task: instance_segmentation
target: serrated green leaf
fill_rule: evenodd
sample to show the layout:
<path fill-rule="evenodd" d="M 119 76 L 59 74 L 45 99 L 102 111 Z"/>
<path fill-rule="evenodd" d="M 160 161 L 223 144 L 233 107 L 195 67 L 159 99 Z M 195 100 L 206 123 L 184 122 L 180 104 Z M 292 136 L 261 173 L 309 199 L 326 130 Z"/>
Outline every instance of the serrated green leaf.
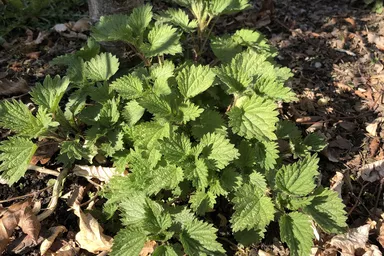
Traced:
<path fill-rule="evenodd" d="M 290 197 L 287 202 L 285 206 L 286 207 L 291 210 L 296 210 L 301 209 L 306 206 L 310 204 L 313 198 L 311 197 Z"/>
<path fill-rule="evenodd" d="M 172 221 L 171 217 L 169 213 L 164 211 L 163 207 L 157 203 L 149 199 L 147 199 L 147 208 L 145 213 L 146 219 L 146 221 L 144 227 L 146 230 L 153 234 L 157 234 L 161 232 L 165 231 L 172 225 Z"/>
<path fill-rule="evenodd" d="M 96 82 L 99 81 L 106 81 L 116 73 L 119 67 L 119 60 L 114 56 L 110 53 L 101 53 L 85 63 L 85 68 L 84 73 L 87 78 L 91 80 Z"/>
<path fill-rule="evenodd" d="M 177 252 L 176 252 L 172 246 L 163 245 L 156 247 L 156 248 L 152 254 L 152 256 L 178 256 Z"/>
<path fill-rule="evenodd" d="M 114 98 L 110 100 L 109 100 L 103 104 L 98 117 L 96 121 L 98 121 L 98 122 L 101 126 L 110 127 L 116 123 L 119 119 L 120 115 L 120 113 L 118 109 L 118 104 L 117 100 Z"/>
<path fill-rule="evenodd" d="M 208 185 L 208 170 L 207 166 L 204 161 L 205 160 L 200 159 L 196 159 L 195 161 L 195 165 L 191 167 L 193 168 L 192 173 L 192 178 L 193 176 L 192 182 L 194 186 L 198 189 L 202 190 L 206 188 Z"/>
<path fill-rule="evenodd" d="M 1 177 L 5 179 L 8 185 L 11 185 L 16 182 L 22 177 L 23 177 L 32 158 L 38 147 L 31 141 L 25 138 L 19 137 L 9 137 L 8 140 L 0 141 L 0 167 Z"/>
<path fill-rule="evenodd" d="M 171 135 L 171 137 L 167 138 L 163 138 L 160 142 L 161 152 L 167 160 L 172 162 L 176 164 L 184 160 L 190 153 L 191 147 L 191 143 L 189 138 L 183 134 L 173 134 L 175 135 Z"/>
<path fill-rule="evenodd" d="M 135 100 L 128 102 L 125 106 L 123 110 L 122 115 L 124 119 L 130 127 L 131 127 L 137 123 L 141 118 L 143 115 L 145 111 L 145 109 L 139 105 L 140 104 L 136 101 Z"/>
<path fill-rule="evenodd" d="M 92 29 L 92 36 L 98 41 L 116 41 L 120 40 L 132 43 L 132 30 L 128 23 L 129 18 L 130 17 L 126 15 L 117 14 L 113 15 L 107 16 L 102 16 L 99 21 Z"/>
<path fill-rule="evenodd" d="M 175 115 L 174 114 L 170 103 L 167 98 L 163 97 L 164 96 L 159 96 L 153 93 L 146 93 L 144 97 L 138 100 L 141 106 L 142 106 L 157 117 L 166 118 L 170 118 Z"/>
<path fill-rule="evenodd" d="M 217 16 L 223 13 L 226 8 L 230 5 L 233 0 L 211 0 L 208 5 L 207 12 L 212 16 Z"/>
<path fill-rule="evenodd" d="M 296 140 L 296 138 L 301 138 L 301 132 L 295 124 L 295 123 L 292 122 L 287 120 L 282 120 L 277 123 L 277 125 L 276 134 L 279 139 L 289 139 Z"/>
<path fill-rule="evenodd" d="M 284 86 L 284 83 L 277 81 L 275 76 L 262 75 L 257 78 L 255 83 L 253 85 L 255 92 L 261 95 L 264 95 L 272 99 L 279 100 L 281 100 L 285 102 L 291 102 L 297 100 L 296 94 L 291 90 L 291 88 Z M 272 65 L 270 65 L 272 69 L 273 69 Z"/>
<path fill-rule="evenodd" d="M 240 230 L 242 231 L 234 232 L 234 234 L 233 234 L 236 241 L 245 246 L 249 246 L 253 244 L 259 243 L 262 239 L 264 235 L 264 231 L 254 230 Z"/>
<path fill-rule="evenodd" d="M 174 55 L 182 52 L 182 48 L 179 41 L 180 37 L 176 29 L 169 25 L 163 24 L 155 24 L 155 26 L 150 30 L 148 34 L 148 38 L 149 44 L 144 45 L 143 51 L 146 57 L 160 56 L 165 54 Z"/>
<path fill-rule="evenodd" d="M 172 61 L 168 60 L 164 61 L 164 63 L 160 64 L 156 64 L 150 67 L 150 74 L 151 76 L 154 80 L 159 79 L 167 79 L 174 76 L 175 65 L 174 65 Z"/>
<path fill-rule="evenodd" d="M 339 233 L 344 232 L 347 226 L 346 221 L 347 220 L 346 213 L 344 209 L 345 206 L 342 201 L 338 196 L 336 192 L 328 189 L 320 189 L 310 198 L 312 198 L 311 202 L 303 208 L 304 212 L 310 215 L 323 230 L 329 233 Z"/>
<path fill-rule="evenodd" d="M 201 152 L 202 155 L 208 159 L 214 161 L 214 165 L 219 169 L 225 168 L 228 164 L 239 156 L 238 151 L 234 146 L 224 135 L 214 133 L 210 133 L 203 136 L 197 148 L 200 149 L 196 152 Z"/>
<path fill-rule="evenodd" d="M 181 9 L 174 9 L 170 8 L 163 12 L 160 17 L 158 17 L 159 20 L 170 23 L 181 28 L 184 32 L 190 33 L 194 31 L 197 26 L 197 21 L 195 20 L 189 20 L 189 18 L 187 14 Z"/>
<path fill-rule="evenodd" d="M 80 57 L 84 60 L 87 61 L 88 61 L 98 55 L 100 51 L 100 44 L 97 42 L 91 37 L 89 37 L 87 41 L 87 44 L 74 54 L 75 56 Z"/>
<path fill-rule="evenodd" d="M 278 146 L 277 142 L 273 141 L 264 141 L 262 142 L 255 143 L 255 153 L 254 158 L 255 156 L 256 163 L 259 167 L 265 170 L 272 170 L 278 162 L 276 161 L 279 157 L 279 153 Z"/>
<path fill-rule="evenodd" d="M 60 154 L 57 159 L 58 159 L 58 161 L 68 166 L 75 162 L 77 160 L 81 160 L 82 158 L 87 159 L 88 159 L 89 151 L 84 147 L 77 141 L 65 141 L 60 144 Z"/>
<path fill-rule="evenodd" d="M 226 128 L 224 125 L 224 121 L 221 114 L 216 111 L 210 110 L 204 110 L 204 112 L 198 117 L 196 121 L 192 122 L 192 133 L 195 138 L 198 139 L 202 138 L 205 134 L 210 133 L 219 133 L 225 135 L 226 133 Z"/>
<path fill-rule="evenodd" d="M 324 139 L 324 138 L 319 135 L 315 133 L 310 133 L 312 134 L 307 135 L 304 140 L 303 143 L 308 146 L 311 151 L 319 152 L 323 150 L 327 145 L 327 144 Z"/>
<path fill-rule="evenodd" d="M 53 122 L 51 116 L 43 109 L 39 109 L 35 117 L 24 103 L 14 100 L 10 101 L 4 100 L 0 102 L 0 126 L 4 128 L 9 129 L 21 135 L 30 137 L 35 138 L 42 135 L 48 131 L 51 127 L 55 127 L 59 124 L 57 122 Z"/>
<path fill-rule="evenodd" d="M 260 65 L 262 65 L 266 60 L 266 56 L 250 51 L 246 51 L 236 55 L 231 61 L 230 63 L 223 65 L 219 68 L 215 68 L 215 72 L 220 79 L 227 87 L 228 94 L 229 93 L 243 92 L 248 86 L 250 86 L 254 78 L 258 71 Z"/>
<path fill-rule="evenodd" d="M 171 132 L 171 126 L 167 123 L 163 124 L 158 122 L 145 122 L 136 125 L 133 127 L 126 130 L 126 134 L 134 143 L 135 147 L 151 149 L 158 146 L 159 144 L 158 140 L 165 137 L 169 137 Z"/>
<path fill-rule="evenodd" d="M 73 60 L 68 68 L 67 72 L 67 76 L 70 78 L 71 82 L 81 84 L 86 80 L 85 75 L 85 63 L 83 59 L 79 57 L 78 57 Z"/>
<path fill-rule="evenodd" d="M 142 227 L 145 223 L 146 219 L 146 207 L 147 209 L 146 195 L 143 193 L 133 193 L 125 198 L 120 204 L 121 212 L 121 220 L 123 224 L 124 225 L 130 228 L 138 228 Z"/>
<path fill-rule="evenodd" d="M 128 24 L 131 29 L 133 36 L 136 37 L 141 43 L 144 32 L 152 19 L 153 14 L 152 13 L 152 6 L 151 6 L 147 4 L 142 6 L 133 9 L 133 10 L 128 19 Z"/>
<path fill-rule="evenodd" d="M 203 215 L 209 210 L 213 208 L 216 202 L 216 196 L 210 192 L 201 191 L 197 191 L 196 193 L 190 196 L 190 198 L 189 202 L 191 205 L 190 207 L 199 215 Z"/>
<path fill-rule="evenodd" d="M 230 221 L 234 232 L 242 230 L 249 230 L 253 229 L 260 230 L 264 231 L 267 225 L 273 220 L 275 211 L 274 206 L 271 199 L 265 195 L 266 189 L 265 187 L 263 192 L 259 185 L 251 184 L 246 184 L 241 187 L 235 192 L 235 196 L 232 201 L 234 203 L 234 207 L 235 211 Z"/>
<path fill-rule="evenodd" d="M 204 66 L 200 65 L 199 66 L 191 65 L 192 66 L 187 66 L 182 69 L 178 74 L 176 78 L 178 85 L 179 90 L 182 95 L 187 98 L 191 98 L 203 92 L 213 85 L 213 81 L 214 83 L 215 76 L 214 72 L 208 66 Z"/>
<path fill-rule="evenodd" d="M 227 63 L 231 61 L 236 55 L 242 51 L 242 47 L 235 41 L 234 41 L 232 37 L 228 36 L 224 36 L 222 37 L 215 37 L 211 39 L 211 45 L 210 43 L 213 52 L 218 59 L 225 63 Z"/>
<path fill-rule="evenodd" d="M 309 156 L 293 164 L 289 165 L 285 165 L 277 172 L 275 180 L 277 188 L 289 194 L 301 196 L 304 196 L 308 194 L 313 191 L 316 186 L 314 180 L 315 176 L 318 175 L 318 164 L 319 160 L 316 154 L 312 156 Z"/>
<path fill-rule="evenodd" d="M 126 75 L 116 80 L 110 85 L 112 89 L 118 92 L 120 96 L 127 100 L 134 99 L 141 97 L 143 92 L 143 84 L 140 78 L 131 74 L 130 75 Z"/>
<path fill-rule="evenodd" d="M 186 254 L 191 255 L 201 256 L 214 255 L 225 255 L 225 250 L 223 249 L 221 244 L 216 241 L 216 229 L 212 227 L 212 225 L 206 223 L 196 219 L 190 223 L 185 225 L 181 232 L 180 236 L 180 240 L 184 248 Z"/>
<path fill-rule="evenodd" d="M 69 84 L 69 79 L 66 77 L 60 78 L 60 76 L 56 76 L 53 80 L 49 75 L 45 77 L 43 84 L 37 83 L 30 93 L 32 97 L 31 100 L 38 105 L 47 109 L 51 113 L 55 113 L 59 107 L 59 103 L 65 92 Z"/>
<path fill-rule="evenodd" d="M 203 113 L 204 109 L 201 108 L 193 103 L 189 101 L 184 101 L 179 108 L 182 113 L 183 117 L 182 118 L 182 122 L 185 123 L 190 122 L 188 121 L 193 121 L 200 116 L 201 113 Z"/>
<path fill-rule="evenodd" d="M 228 167 L 222 171 L 222 173 L 220 179 L 220 183 L 225 190 L 229 192 L 236 191 L 240 188 L 243 183 L 243 178 L 240 173 L 236 172 L 235 169 Z"/>
<path fill-rule="evenodd" d="M 127 228 L 125 229 L 121 229 L 114 238 L 114 240 L 112 248 L 112 253 L 111 251 L 109 255 L 116 256 L 139 255 L 147 239 L 146 235 L 142 232 L 144 231 L 136 230 L 131 230 Z"/>
<path fill-rule="evenodd" d="M 311 227 L 311 221 L 307 215 L 297 212 L 293 212 L 289 214 L 285 214 L 281 216 L 279 221 L 280 231 L 280 236 L 282 241 L 286 242 L 290 250 L 290 255 L 295 256 L 306 256 L 310 254 L 311 248 L 313 244 L 312 238 L 313 240 L 314 235 L 313 231 Z"/>
<path fill-rule="evenodd" d="M 277 116 L 276 105 L 274 102 L 255 95 L 251 97 L 245 96 L 237 100 L 236 105 L 232 108 L 228 114 L 229 118 L 229 124 L 234 132 L 241 136 L 243 136 L 248 139 L 254 138 L 260 141 L 269 140 L 275 140 L 276 136 L 274 132 L 276 128 L 275 125 L 278 120 Z"/>
<path fill-rule="evenodd" d="M 124 134 L 121 130 L 121 129 L 116 128 L 118 129 L 109 130 L 106 134 L 104 140 L 106 139 L 107 141 L 100 144 L 99 149 L 105 153 L 105 156 L 113 156 L 116 152 L 124 149 L 124 144 L 123 140 Z"/>

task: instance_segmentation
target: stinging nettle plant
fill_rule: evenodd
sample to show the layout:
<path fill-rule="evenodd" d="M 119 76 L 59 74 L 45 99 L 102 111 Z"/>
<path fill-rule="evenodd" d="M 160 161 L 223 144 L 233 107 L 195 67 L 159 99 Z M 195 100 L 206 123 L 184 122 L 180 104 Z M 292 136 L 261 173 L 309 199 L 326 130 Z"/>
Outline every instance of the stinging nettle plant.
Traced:
<path fill-rule="evenodd" d="M 46 76 L 43 84 L 37 84 L 29 94 L 38 109 L 33 112 L 20 101 L 3 101 L 0 106 L 0 125 L 16 133 L 0 144 L 1 176 L 12 184 L 22 177 L 42 140 L 58 141 L 61 149 L 56 162 L 68 167 L 80 162 L 91 163 L 97 159 L 103 159 L 121 172 L 128 170 L 129 175 L 113 177 L 102 193 L 108 200 L 103 209 L 109 217 L 119 213 L 123 227 L 116 235 L 111 255 L 138 255 L 147 240 L 156 240 L 158 245 L 152 255 L 225 255 L 226 251 L 218 241 L 217 230 L 208 220 L 207 213 L 219 211 L 219 197 L 230 207 L 229 225 L 238 243 L 246 245 L 261 241 L 271 222 L 279 222 L 281 240 L 289 246 L 292 255 L 309 255 L 313 242 L 313 222 L 325 232 L 338 233 L 346 227 L 346 217 L 341 200 L 335 192 L 317 185 L 318 161 L 317 153 L 327 145 L 317 134 L 309 134 L 304 139 L 295 124 L 278 119 L 277 103 L 295 101 L 295 94 L 283 84 L 292 75 L 289 69 L 281 67 L 273 61 L 276 52 L 258 32 L 248 29 L 241 29 L 232 34 L 214 35 L 214 25 L 220 15 L 237 12 L 248 7 L 248 2 L 243 0 L 173 0 L 183 8 L 166 10 L 154 16 L 150 4 L 137 8 L 129 15 L 115 15 L 102 17 L 92 30 L 92 38 L 79 52 L 59 57 L 52 63 L 68 66 L 66 78 Z M 136 67 L 119 69 L 119 60 L 110 53 L 100 53 L 99 41 L 121 41 L 126 43 L 142 61 Z M 283 152 L 279 152 L 278 141 L 290 146 Z"/>

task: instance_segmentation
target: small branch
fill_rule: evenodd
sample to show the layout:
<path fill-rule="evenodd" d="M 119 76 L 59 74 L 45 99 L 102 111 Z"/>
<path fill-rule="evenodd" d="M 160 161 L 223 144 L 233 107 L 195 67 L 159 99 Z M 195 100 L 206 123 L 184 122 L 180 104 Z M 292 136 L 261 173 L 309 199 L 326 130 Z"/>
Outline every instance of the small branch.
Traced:
<path fill-rule="evenodd" d="M 49 169 L 42 167 L 34 165 L 29 165 L 27 169 L 29 170 L 33 170 L 38 172 L 47 174 L 52 175 L 57 177 L 58 175 L 59 177 L 60 172 Z"/>
<path fill-rule="evenodd" d="M 52 186 L 52 185 L 45 188 L 41 189 L 37 191 L 35 191 L 25 195 L 15 197 L 4 200 L 1 200 L 0 203 L 1 204 L 10 202 L 15 200 L 19 200 L 24 198 L 27 197 L 31 197 L 36 195 L 46 190 L 47 190 L 52 187 Z"/>
<path fill-rule="evenodd" d="M 62 171 L 61 171 L 53 187 L 53 190 L 51 199 L 45 211 L 39 215 L 37 217 L 40 222 L 50 216 L 55 210 L 57 206 L 58 200 L 62 191 L 63 187 L 64 181 L 68 173 L 68 169 L 66 168 Z"/>

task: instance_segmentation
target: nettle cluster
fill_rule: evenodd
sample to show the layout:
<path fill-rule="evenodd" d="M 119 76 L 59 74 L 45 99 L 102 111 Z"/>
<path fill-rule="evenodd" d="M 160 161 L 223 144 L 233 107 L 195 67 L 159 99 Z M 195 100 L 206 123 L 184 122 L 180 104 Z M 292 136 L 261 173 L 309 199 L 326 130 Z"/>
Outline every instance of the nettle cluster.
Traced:
<path fill-rule="evenodd" d="M 260 241 L 271 222 L 279 222 L 281 240 L 287 243 L 292 255 L 309 255 L 313 242 L 313 222 L 325 232 L 335 233 L 344 230 L 346 218 L 342 202 L 335 192 L 317 185 L 318 159 L 316 153 L 327 145 L 317 134 L 310 134 L 304 138 L 294 124 L 287 121 L 279 121 L 277 107 L 279 102 L 290 102 L 296 99 L 290 88 L 284 86 L 285 81 L 292 76 L 289 69 L 278 66 L 273 60 L 276 52 L 257 31 L 241 29 L 230 35 L 213 36 L 212 29 L 218 16 L 248 8 L 246 0 L 174 0 L 184 8 L 166 10 L 154 16 L 151 6 L 147 5 L 137 8 L 129 15 L 104 16 L 93 29 L 92 36 L 85 47 L 76 53 L 59 57 L 54 63 L 68 65 L 67 77 L 46 77 L 43 84 L 37 84 L 29 94 L 37 108 L 32 112 L 20 101 L 3 101 L 0 106 L 0 126 L 13 130 L 15 135 L 0 143 L 1 176 L 12 184 L 24 175 L 30 160 L 42 139 L 60 141 L 60 152 L 56 161 L 68 167 L 81 161 L 91 164 L 97 159 L 103 158 L 120 172 L 128 169 L 129 175 L 114 177 L 107 185 L 103 194 L 108 200 L 104 209 L 110 216 L 119 213 L 123 227 L 115 237 L 111 255 L 138 255 L 147 240 L 156 240 L 159 245 L 152 255 L 225 255 L 225 250 L 217 238 L 217 229 L 205 219 L 207 212 L 219 211 L 218 200 L 229 209 L 229 225 L 237 242 L 245 245 Z M 143 62 L 132 68 L 119 70 L 119 60 L 110 53 L 101 53 L 98 41 L 123 41 L 129 46 Z M 278 147 L 278 142 L 288 147 Z"/>

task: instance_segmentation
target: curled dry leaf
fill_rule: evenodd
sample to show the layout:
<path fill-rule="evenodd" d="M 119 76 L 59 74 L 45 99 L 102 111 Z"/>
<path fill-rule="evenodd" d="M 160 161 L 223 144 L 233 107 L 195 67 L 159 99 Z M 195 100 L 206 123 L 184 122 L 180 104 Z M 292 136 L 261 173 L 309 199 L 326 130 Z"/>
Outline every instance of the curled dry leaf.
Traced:
<path fill-rule="evenodd" d="M 360 177 L 365 181 L 374 182 L 378 180 L 381 180 L 384 176 L 384 160 L 381 160 L 368 164 L 365 165 L 359 170 L 358 175 Z"/>
<path fill-rule="evenodd" d="M 371 228 L 371 224 L 367 224 L 356 228 L 352 229 L 347 232 L 347 233 L 334 236 L 331 240 L 331 245 L 342 250 L 342 255 L 347 256 L 354 256 L 355 254 L 355 250 L 361 248 L 367 251 L 369 248 L 366 244 L 368 240 L 369 232 Z"/>
<path fill-rule="evenodd" d="M 80 32 L 89 31 L 90 29 L 90 20 L 87 18 L 82 18 L 80 19 L 74 23 L 75 24 L 71 27 L 71 31 L 72 30 L 76 32 Z"/>
<path fill-rule="evenodd" d="M 73 209 L 75 214 L 79 217 L 79 221 L 80 231 L 76 234 L 75 238 L 80 247 L 92 253 L 96 253 L 102 251 L 110 251 L 112 247 L 113 238 L 104 234 L 103 233 L 103 229 L 97 221 L 90 213 L 84 214 L 80 207 L 81 198 L 84 196 L 80 192 L 78 195 L 79 200 L 75 200 L 71 208 Z M 83 192 L 85 190 L 80 190 Z"/>
<path fill-rule="evenodd" d="M 344 183 L 344 179 L 343 181 L 344 175 L 340 172 L 336 172 L 336 174 L 332 177 L 331 182 L 330 189 L 338 193 L 339 198 L 342 198 L 342 187 Z"/>
<path fill-rule="evenodd" d="M 45 255 L 46 256 L 74 256 L 79 255 L 80 248 L 76 246 L 75 242 L 73 241 L 65 242 L 67 241 L 61 241 L 63 242 L 63 246 L 61 248 L 54 252 L 48 251 L 47 252 Z"/>
<path fill-rule="evenodd" d="M 368 32 L 367 36 L 368 42 L 375 44 L 378 49 L 384 51 L 384 37 L 371 32 Z"/>
<path fill-rule="evenodd" d="M 31 208 L 31 202 L 29 199 L 28 201 L 17 203 L 12 205 L 2 212 L 2 215 L 0 221 L 0 254 L 4 251 L 8 243 L 9 243 L 10 237 L 13 233 L 16 227 L 19 226 L 23 232 L 32 238 L 32 240 L 36 241 L 38 237 L 40 230 L 40 223 Z"/>
<path fill-rule="evenodd" d="M 73 170 L 73 171 L 75 175 L 84 177 L 88 179 L 96 178 L 97 179 L 101 181 L 108 182 L 115 174 L 116 176 L 116 168 L 112 168 L 99 166 L 76 165 Z"/>
<path fill-rule="evenodd" d="M 366 131 L 372 136 L 377 136 L 377 131 L 378 125 L 382 123 L 383 121 L 384 123 L 384 117 L 378 117 L 380 118 L 376 118 L 372 123 L 368 123 L 367 128 L 366 126 Z"/>
<path fill-rule="evenodd" d="M 140 256 L 146 256 L 151 255 L 154 251 L 155 248 L 157 244 L 156 241 L 152 240 L 150 240 L 146 242 L 139 255 Z"/>
<path fill-rule="evenodd" d="M 49 236 L 45 239 L 44 240 L 40 246 L 40 251 L 41 255 L 45 255 L 48 250 L 50 249 L 53 243 L 59 234 L 62 233 L 66 232 L 68 230 L 63 226 L 58 226 L 54 227 L 51 227 L 49 230 Z"/>

